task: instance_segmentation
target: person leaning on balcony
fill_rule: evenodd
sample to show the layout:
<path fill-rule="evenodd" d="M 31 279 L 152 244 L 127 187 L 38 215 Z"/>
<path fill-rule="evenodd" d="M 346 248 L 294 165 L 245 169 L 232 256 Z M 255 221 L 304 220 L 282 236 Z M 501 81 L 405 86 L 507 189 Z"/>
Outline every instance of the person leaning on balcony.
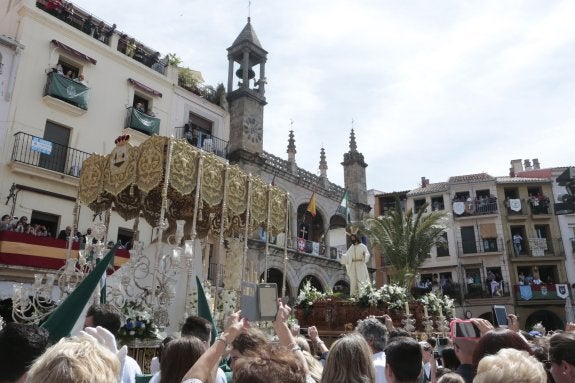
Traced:
<path fill-rule="evenodd" d="M 72 230 L 70 226 L 65 226 L 67 227 L 63 230 L 61 230 L 57 238 L 59 239 L 66 240 L 68 239 L 72 232 Z"/>
<path fill-rule="evenodd" d="M 130 57 L 134 57 L 134 55 L 136 51 L 137 46 L 134 38 L 131 38 L 127 44 L 126 50 L 125 54 Z"/>
<path fill-rule="evenodd" d="M 10 215 L 6 214 L 4 216 L 3 214 L 0 224 L 0 231 L 10 231 L 12 230 L 11 217 Z"/>
<path fill-rule="evenodd" d="M 82 84 L 86 85 L 86 82 L 83 74 L 81 74 L 76 78 L 73 80 Z"/>

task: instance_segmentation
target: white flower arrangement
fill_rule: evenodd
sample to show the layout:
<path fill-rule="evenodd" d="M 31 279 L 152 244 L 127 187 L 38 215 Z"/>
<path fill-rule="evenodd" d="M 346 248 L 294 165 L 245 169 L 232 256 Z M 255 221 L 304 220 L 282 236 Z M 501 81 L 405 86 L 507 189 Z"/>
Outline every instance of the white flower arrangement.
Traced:
<path fill-rule="evenodd" d="M 0 330 L 2 330 L 5 324 L 4 320 L 3 319 L 1 315 L 0 318 Z"/>
<path fill-rule="evenodd" d="M 454 308 L 454 300 L 438 291 L 439 292 L 432 292 L 427 293 L 423 296 L 417 300 L 422 303 L 427 308 L 429 312 L 438 314 L 442 313 L 446 315 L 450 315 Z"/>
<path fill-rule="evenodd" d="M 191 290 L 189 294 L 189 313 L 197 313 L 198 307 L 198 291 L 196 287 L 195 289 Z M 213 301 L 211 295 L 211 285 L 210 281 L 206 280 L 201 283 L 204 291 L 205 296 L 209 306 L 213 309 Z"/>
<path fill-rule="evenodd" d="M 376 289 L 374 283 L 370 281 L 371 282 L 360 283 L 359 290 L 359 294 L 357 298 L 358 303 L 363 306 L 375 306 L 384 303 L 382 297 L 382 293 L 381 289 Z"/>
<path fill-rule="evenodd" d="M 295 305 L 302 307 L 308 307 L 312 306 L 314 302 L 318 300 L 326 297 L 325 293 L 321 292 L 311 285 L 311 283 L 308 279 L 304 284 L 303 288 L 299 292 Z"/>
<path fill-rule="evenodd" d="M 218 312 L 225 316 L 229 315 L 236 311 L 237 303 L 237 293 L 232 290 L 223 289 L 219 293 L 218 308 Z"/>
<path fill-rule="evenodd" d="M 406 289 L 396 284 L 384 285 L 378 289 L 375 286 L 374 282 L 360 283 L 360 291 L 358 297 L 355 299 L 360 306 L 386 306 L 392 309 L 403 310 L 405 306 L 405 303 L 409 301 L 409 297 Z"/>
<path fill-rule="evenodd" d="M 404 310 L 405 306 L 405 303 L 409 301 L 408 291 L 403 287 L 396 284 L 391 284 L 389 285 L 384 285 L 379 289 L 380 291 L 381 299 L 384 304 L 387 304 L 390 309 Z"/>

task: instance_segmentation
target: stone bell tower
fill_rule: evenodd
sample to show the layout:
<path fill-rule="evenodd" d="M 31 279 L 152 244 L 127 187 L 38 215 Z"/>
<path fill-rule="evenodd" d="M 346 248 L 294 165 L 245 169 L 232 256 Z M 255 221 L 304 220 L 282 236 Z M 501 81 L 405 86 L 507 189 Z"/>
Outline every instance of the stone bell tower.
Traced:
<path fill-rule="evenodd" d="M 344 160 L 342 163 L 344 170 L 344 180 L 345 188 L 348 192 L 350 201 L 352 201 L 363 206 L 367 206 L 367 198 L 366 175 L 366 169 L 367 165 L 364 160 L 364 156 L 357 149 L 354 130 L 351 130 L 349 145 L 349 151 L 344 154 Z"/>
<path fill-rule="evenodd" d="M 258 155 L 263 152 L 263 109 L 266 104 L 265 93 L 266 78 L 265 73 L 265 65 L 267 58 L 267 51 L 262 48 L 248 17 L 247 23 L 228 51 L 229 68 L 228 73 L 227 98 L 229 104 L 230 118 L 230 138 L 228 151 L 230 163 L 244 162 L 257 162 Z M 234 75 L 239 80 L 234 84 Z M 256 80 L 256 70 L 260 72 Z M 234 70 L 237 63 L 238 69 Z"/>

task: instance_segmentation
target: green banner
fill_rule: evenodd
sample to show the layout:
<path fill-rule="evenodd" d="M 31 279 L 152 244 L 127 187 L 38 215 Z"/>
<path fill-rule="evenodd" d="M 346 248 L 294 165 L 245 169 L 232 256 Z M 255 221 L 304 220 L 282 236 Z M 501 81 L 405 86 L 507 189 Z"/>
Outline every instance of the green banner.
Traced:
<path fill-rule="evenodd" d="M 159 134 L 160 119 L 150 116 L 132 107 L 132 110 L 129 127 L 149 134 Z"/>
<path fill-rule="evenodd" d="M 77 81 L 68 78 L 57 73 L 53 72 L 49 74 L 48 87 L 48 95 L 62 99 L 87 111 L 89 88 L 85 85 Z"/>

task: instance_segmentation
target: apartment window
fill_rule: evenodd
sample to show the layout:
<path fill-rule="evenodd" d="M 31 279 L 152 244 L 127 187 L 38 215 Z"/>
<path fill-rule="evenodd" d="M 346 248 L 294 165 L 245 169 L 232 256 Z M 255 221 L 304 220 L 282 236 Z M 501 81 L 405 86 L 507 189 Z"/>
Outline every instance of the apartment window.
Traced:
<path fill-rule="evenodd" d="M 536 196 L 543 193 L 541 187 L 527 187 L 528 195 L 532 196 Z"/>
<path fill-rule="evenodd" d="M 550 234 L 550 229 L 548 225 L 534 225 L 535 238 L 530 241 L 531 242 L 532 251 L 536 251 L 538 256 L 542 252 L 552 251 L 551 247 Z M 532 255 L 536 255 L 535 253 Z"/>
<path fill-rule="evenodd" d="M 437 197 L 432 197 L 431 200 L 431 207 L 433 211 L 437 211 L 444 210 L 444 203 L 443 196 L 439 196 Z"/>
<path fill-rule="evenodd" d="M 64 56 L 60 56 L 57 65 L 58 68 L 58 65 L 62 67 L 62 73 L 67 77 L 72 79 L 76 79 L 79 75 L 81 73 L 82 67 L 82 66 L 75 62 L 71 60 L 70 60 Z"/>
<path fill-rule="evenodd" d="M 36 226 L 37 225 L 46 229 L 46 236 L 50 237 L 55 238 L 58 233 L 57 230 L 60 220 L 61 216 L 45 212 L 33 210 L 29 221 L 32 226 Z"/>
<path fill-rule="evenodd" d="M 221 143 L 215 142 L 212 136 L 213 126 L 213 122 L 193 113 L 189 113 L 189 122 L 185 126 L 185 133 L 186 138 L 190 144 L 208 151 L 217 151 L 218 147 Z"/>
<path fill-rule="evenodd" d="M 395 209 L 396 205 L 397 196 L 384 196 L 379 198 L 380 206 L 380 210 L 379 215 L 385 215 L 389 214 L 392 209 Z M 402 209 L 403 212 L 403 203 L 401 203 Z"/>
<path fill-rule="evenodd" d="M 134 94 L 132 106 L 140 111 L 144 113 L 147 113 L 151 111 L 152 104 L 151 100 L 148 99 L 141 96 L 137 94 Z"/>
<path fill-rule="evenodd" d="M 120 241 L 123 246 L 127 246 L 131 241 L 133 237 L 134 233 L 132 229 L 123 228 L 119 227 L 121 228 L 118 228 L 117 240 Z"/>
<path fill-rule="evenodd" d="M 515 199 L 519 198 L 519 193 L 517 188 L 504 188 L 504 193 L 505 197 L 511 199 Z"/>
<path fill-rule="evenodd" d="M 527 245 L 528 242 L 526 238 L 525 230 L 525 226 L 510 226 L 511 236 L 511 245 L 513 246 L 514 256 L 520 256 L 526 254 L 528 250 Z"/>
<path fill-rule="evenodd" d="M 470 193 L 467 191 L 463 191 L 461 192 L 456 192 L 454 197 L 454 201 L 468 201 L 466 200 L 470 197 Z"/>
<path fill-rule="evenodd" d="M 460 229 L 461 236 L 462 248 L 464 254 L 468 254 L 477 253 L 477 246 L 474 226 L 468 226 L 462 227 Z"/>
<path fill-rule="evenodd" d="M 449 255 L 449 247 L 447 233 L 443 233 L 442 236 L 442 244 L 441 246 L 437 246 L 436 251 L 437 249 L 437 257 L 448 257 Z"/>
<path fill-rule="evenodd" d="M 38 165 L 43 168 L 55 171 L 62 173 L 66 173 L 66 164 L 68 152 L 68 145 L 71 133 L 71 129 L 51 121 L 47 121 L 45 127 L 43 138 L 44 140 L 49 142 L 50 150 L 47 150 L 40 153 Z"/>
<path fill-rule="evenodd" d="M 490 197 L 490 193 L 489 189 L 485 189 L 481 190 L 477 190 L 476 193 L 476 197 L 477 199 L 484 198 L 488 198 Z"/>
<path fill-rule="evenodd" d="M 415 213 L 419 213 L 420 210 L 423 209 L 424 205 L 425 205 L 426 201 L 425 199 L 415 199 L 414 202 L 414 211 Z"/>

